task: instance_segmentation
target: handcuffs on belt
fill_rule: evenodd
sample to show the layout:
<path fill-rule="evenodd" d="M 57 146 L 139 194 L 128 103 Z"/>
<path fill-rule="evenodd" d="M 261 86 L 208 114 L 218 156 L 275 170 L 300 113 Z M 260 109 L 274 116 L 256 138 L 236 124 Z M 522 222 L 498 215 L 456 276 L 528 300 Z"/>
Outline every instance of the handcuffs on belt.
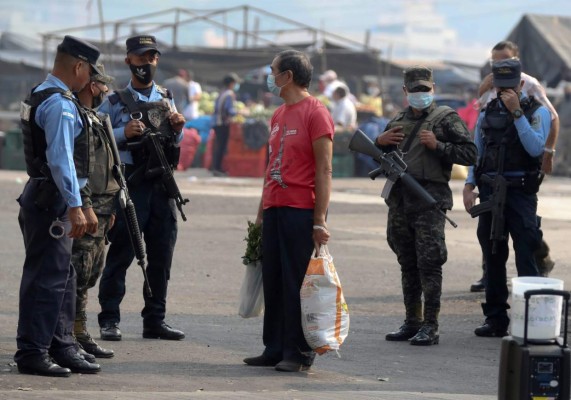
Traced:
<path fill-rule="evenodd" d="M 65 224 L 58 218 L 52 222 L 52 223 L 49 228 L 49 233 L 51 237 L 55 239 L 59 239 L 63 237 L 65 234 Z"/>

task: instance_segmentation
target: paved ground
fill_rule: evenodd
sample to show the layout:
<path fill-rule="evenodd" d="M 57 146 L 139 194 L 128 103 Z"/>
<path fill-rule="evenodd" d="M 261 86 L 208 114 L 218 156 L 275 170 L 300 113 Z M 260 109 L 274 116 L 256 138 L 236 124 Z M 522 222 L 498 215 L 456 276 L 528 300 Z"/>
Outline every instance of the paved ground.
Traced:
<path fill-rule="evenodd" d="M 192 200 L 187 208 L 188 222 L 181 222 L 169 290 L 167 323 L 186 331 L 187 339 L 177 343 L 141 339 L 142 278 L 136 263 L 128 273 L 128 291 L 122 306 L 123 342 L 102 342 L 115 350 L 116 358 L 101 361 L 103 371 L 97 375 L 75 375 L 64 379 L 19 375 L 13 363 L 18 305 L 18 291 L 23 255 L 22 239 L 16 222 L 17 204 L 14 200 L 20 193 L 26 178 L 23 172 L 0 171 L 0 229 L 2 236 L 0 261 L 0 399 L 269 399 L 486 399 L 496 399 L 500 340 L 474 337 L 473 330 L 482 320 L 480 305 L 482 294 L 468 292 L 469 284 L 479 277 L 479 248 L 475 235 L 476 222 L 463 211 L 460 197 L 462 182 L 453 181 L 456 209 L 449 214 L 460 226 L 456 229 L 447 226 L 449 260 L 445 266 L 440 345 L 424 348 L 384 341 L 384 335 L 402 324 L 403 312 L 399 270 L 394 256 L 386 244 L 386 207 L 379 196 L 382 181 L 374 182 L 367 179 L 335 179 L 329 221 L 332 237 L 330 246 L 351 312 L 351 331 L 341 350 L 341 359 L 331 355 L 320 356 L 309 373 L 283 374 L 270 369 L 244 366 L 242 358 L 261 353 L 261 318 L 244 320 L 237 315 L 238 293 L 244 271 L 240 257 L 243 253 L 246 220 L 254 218 L 261 190 L 261 179 L 211 178 L 203 169 L 176 174 L 181 190 Z M 571 234 L 571 179 L 549 178 L 542 187 L 540 206 L 545 234 L 557 264 L 552 276 L 570 282 L 571 247 L 567 240 Z M 98 337 L 96 290 L 92 289 L 89 307 L 89 330 Z M 514 275 L 513 259 L 510 259 L 509 274 Z"/>

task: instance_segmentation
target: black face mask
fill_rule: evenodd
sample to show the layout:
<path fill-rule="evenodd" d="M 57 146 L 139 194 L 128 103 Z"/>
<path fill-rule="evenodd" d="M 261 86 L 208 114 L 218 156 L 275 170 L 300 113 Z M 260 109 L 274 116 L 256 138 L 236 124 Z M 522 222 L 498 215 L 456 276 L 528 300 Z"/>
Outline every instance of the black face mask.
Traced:
<path fill-rule="evenodd" d="M 152 82 L 154 78 L 156 72 L 157 66 L 149 63 L 140 66 L 136 66 L 132 64 L 129 65 L 131 71 L 134 76 L 139 83 L 146 85 Z"/>

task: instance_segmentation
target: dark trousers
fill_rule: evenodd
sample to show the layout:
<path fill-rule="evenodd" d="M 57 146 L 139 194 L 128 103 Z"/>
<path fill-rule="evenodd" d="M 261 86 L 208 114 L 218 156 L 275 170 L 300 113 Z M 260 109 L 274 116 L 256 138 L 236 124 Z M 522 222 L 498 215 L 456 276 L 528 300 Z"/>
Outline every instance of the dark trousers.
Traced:
<path fill-rule="evenodd" d="M 445 217 L 436 210 L 431 210 L 415 213 L 405 213 L 403 207 L 391 207 L 389 210 L 387 226 L 387 240 L 390 247 L 396 255 L 401 268 L 401 279 L 404 302 L 406 313 L 406 323 L 412 325 L 418 325 L 423 322 L 429 325 L 437 327 L 441 301 L 442 281 L 442 266 L 447 260 L 447 250 L 445 242 Z M 424 296 L 424 311 L 422 305 L 422 296 Z"/>
<path fill-rule="evenodd" d="M 216 135 L 214 144 L 213 153 L 212 170 L 217 171 L 222 171 L 222 166 L 223 160 L 227 150 L 227 146 L 229 137 L 229 133 L 230 129 L 228 125 L 218 125 L 213 127 Z"/>
<path fill-rule="evenodd" d="M 515 253 L 515 260 L 518 276 L 539 276 L 534 254 L 539 247 L 542 239 L 542 233 L 540 229 L 540 220 L 537 215 L 537 195 L 529 194 L 518 188 L 509 188 L 506 197 L 506 205 L 504 210 L 505 228 L 505 237 L 511 236 Z M 492 218 L 492 213 L 485 213 L 479 216 L 477 234 L 484 258 L 487 276 L 486 295 L 486 302 L 481 305 L 487 322 L 500 328 L 507 328 L 509 321 L 507 314 L 508 305 L 507 301 L 509 294 L 506 281 L 507 276 L 506 269 L 506 264 L 509 255 L 508 240 L 498 241 L 496 253 L 492 255 L 492 243 L 490 237 Z M 481 201 L 487 201 L 491 193 L 490 185 L 484 185 L 479 188 Z"/>
<path fill-rule="evenodd" d="M 263 337 L 265 348 L 264 354 L 271 358 L 278 360 L 289 360 L 311 365 L 315 355 L 305 340 L 301 324 L 300 290 L 314 246 L 312 237 L 313 229 L 313 209 L 299 209 L 287 207 L 265 209 L 263 215 L 263 279 L 265 307 Z"/>
<path fill-rule="evenodd" d="M 153 327 L 163 322 L 166 314 L 166 305 L 167 289 L 175 243 L 177 236 L 177 219 L 174 199 L 169 199 L 160 181 L 148 181 L 144 180 L 138 186 L 129 185 L 129 192 L 135 207 L 139 226 L 145 243 L 147 267 L 147 273 L 153 297 L 147 297 L 143 290 L 145 305 L 141 313 L 144 326 Z M 98 316 L 100 326 L 120 321 L 120 304 L 125 294 L 126 288 L 126 271 L 131 264 L 135 256 L 131 243 L 125 219 L 119 205 L 117 205 L 117 218 L 114 226 L 109 233 L 109 238 L 111 242 L 106 259 L 106 264 L 99 284 L 99 302 L 101 306 L 101 311 Z"/>
<path fill-rule="evenodd" d="M 49 236 L 49 227 L 57 217 L 68 226 L 65 232 L 69 233 L 69 223 L 66 206 L 59 192 L 53 207 L 47 211 L 41 210 L 34 205 L 39 181 L 30 179 L 26 185 L 22 194 L 18 200 L 21 207 L 18 218 L 26 253 L 20 289 L 19 316 L 17 334 L 17 351 L 13 360 L 19 363 L 30 357 L 37 357 L 48 352 L 52 354 L 62 353 L 74 346 L 72 334 L 75 314 L 76 275 L 70 263 L 71 256 L 72 240 L 66 234 L 58 240 Z"/>

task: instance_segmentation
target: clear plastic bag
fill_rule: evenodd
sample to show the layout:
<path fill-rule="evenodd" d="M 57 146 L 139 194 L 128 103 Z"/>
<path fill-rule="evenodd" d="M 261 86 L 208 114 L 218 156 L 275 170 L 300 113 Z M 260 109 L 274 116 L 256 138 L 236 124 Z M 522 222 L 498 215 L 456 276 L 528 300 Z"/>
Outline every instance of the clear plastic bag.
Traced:
<path fill-rule="evenodd" d="M 262 278 L 262 265 L 261 261 L 257 261 L 246 265 L 246 270 L 240 291 L 240 300 L 238 313 L 241 317 L 246 318 L 258 317 L 263 313 L 264 309 L 263 281 Z"/>
<path fill-rule="evenodd" d="M 307 269 L 300 293 L 301 301 L 302 325 L 305 338 L 310 347 L 319 354 L 323 354 L 329 351 L 337 351 L 347 336 L 349 328 L 349 311 L 344 298 L 340 281 L 333 263 L 333 259 L 328 250 L 327 246 L 321 246 L 319 257 L 312 256 Z"/>

